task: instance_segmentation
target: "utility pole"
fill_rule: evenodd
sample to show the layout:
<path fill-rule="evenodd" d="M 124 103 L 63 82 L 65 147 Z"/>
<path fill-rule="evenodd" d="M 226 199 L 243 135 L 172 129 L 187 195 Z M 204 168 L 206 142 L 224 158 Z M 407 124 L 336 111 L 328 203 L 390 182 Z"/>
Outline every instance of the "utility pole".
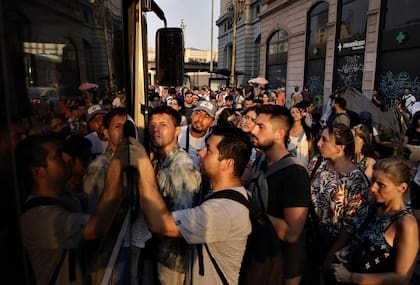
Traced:
<path fill-rule="evenodd" d="M 211 74 L 213 71 L 213 26 L 214 8 L 214 0 L 211 0 L 211 37 L 210 42 L 211 48 L 210 52 L 211 51 L 210 67 L 209 70 Z"/>

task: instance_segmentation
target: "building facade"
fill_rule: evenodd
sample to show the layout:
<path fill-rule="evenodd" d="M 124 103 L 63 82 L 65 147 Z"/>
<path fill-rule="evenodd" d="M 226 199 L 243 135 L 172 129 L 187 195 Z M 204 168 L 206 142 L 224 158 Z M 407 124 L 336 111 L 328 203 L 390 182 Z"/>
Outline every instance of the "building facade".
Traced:
<path fill-rule="evenodd" d="M 238 75 L 239 84 L 246 85 L 248 79 L 258 76 L 266 77 L 269 81 L 269 88 L 276 89 L 284 85 L 289 95 L 295 86 L 308 87 L 313 95 L 316 104 L 320 108 L 331 93 L 336 89 L 342 87 L 353 87 L 368 97 L 375 88 L 382 94 L 388 107 L 398 104 L 404 87 L 410 87 L 415 95 L 420 96 L 420 69 L 414 59 L 420 57 L 420 33 L 414 32 L 420 28 L 419 14 L 420 10 L 420 2 L 415 0 L 332 0 L 326 1 L 304 0 L 222 0 L 220 16 L 217 22 L 219 29 L 219 68 L 230 68 L 232 55 L 232 6 L 245 1 L 245 7 L 237 24 L 236 51 L 236 70 L 245 75 Z"/>

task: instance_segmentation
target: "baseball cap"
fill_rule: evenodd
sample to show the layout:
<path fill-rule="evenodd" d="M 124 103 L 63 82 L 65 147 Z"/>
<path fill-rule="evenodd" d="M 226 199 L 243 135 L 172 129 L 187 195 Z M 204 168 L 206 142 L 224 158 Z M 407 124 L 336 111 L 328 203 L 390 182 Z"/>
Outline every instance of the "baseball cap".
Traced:
<path fill-rule="evenodd" d="M 201 110 L 206 112 L 210 117 L 214 118 L 215 116 L 216 111 L 215 107 L 211 102 L 207 101 L 200 101 L 197 105 L 193 110 L 194 111 L 196 111 Z"/>
<path fill-rule="evenodd" d="M 106 114 L 107 112 L 103 106 L 98 104 L 97 104 L 89 107 L 86 112 L 86 117 L 88 122 L 97 114 Z"/>

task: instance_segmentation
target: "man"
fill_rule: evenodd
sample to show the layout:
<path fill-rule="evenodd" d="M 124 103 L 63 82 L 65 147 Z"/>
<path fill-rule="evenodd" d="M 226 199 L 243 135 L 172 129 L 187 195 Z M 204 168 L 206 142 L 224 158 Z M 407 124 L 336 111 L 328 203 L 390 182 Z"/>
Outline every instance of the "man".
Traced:
<path fill-rule="evenodd" d="M 210 128 L 214 121 L 216 110 L 215 106 L 211 102 L 207 101 L 200 101 L 198 105 L 194 109 L 193 113 L 191 117 L 191 124 L 187 126 L 182 126 L 178 141 L 180 145 L 190 156 L 193 159 L 194 165 L 198 170 L 200 169 L 199 164 L 198 150 L 202 149 L 205 145 L 205 138 L 208 133 Z"/>
<path fill-rule="evenodd" d="M 231 109 L 235 108 L 234 107 L 234 99 L 232 95 L 227 95 L 224 99 L 224 103 L 223 107 Z"/>
<path fill-rule="evenodd" d="M 291 105 L 289 106 L 293 107 L 298 103 L 302 101 L 303 101 L 303 97 L 300 91 L 299 90 L 299 86 L 295 86 L 294 91 L 295 92 L 292 92 L 290 96 L 291 100 Z"/>
<path fill-rule="evenodd" d="M 413 104 L 416 103 L 416 98 L 415 96 L 411 94 L 411 89 L 407 87 L 408 88 L 404 88 L 404 92 L 402 97 L 401 99 L 401 103 L 400 107 L 403 111 L 407 111 L 410 110 Z"/>
<path fill-rule="evenodd" d="M 185 115 L 188 121 L 188 123 L 191 123 L 191 116 L 195 107 L 193 103 L 193 93 L 189 90 L 188 90 L 185 92 L 184 99 Z"/>
<path fill-rule="evenodd" d="M 329 125 L 340 123 L 345 125 L 350 128 L 350 118 L 346 111 L 346 101 L 344 98 L 340 97 L 335 97 L 332 106 L 332 110 L 333 112 L 330 119 L 329 120 Z"/>
<path fill-rule="evenodd" d="M 284 256 L 284 272 L 285 284 L 290 285 L 299 284 L 303 270 L 302 265 L 302 258 L 304 251 L 303 229 L 307 214 L 310 201 L 310 186 L 308 173 L 304 166 L 297 164 L 291 164 L 273 173 L 266 178 L 268 189 L 268 199 L 267 204 L 263 206 L 273 225 L 277 233 L 278 238 L 283 242 Z M 287 108 L 274 105 L 263 105 L 260 109 L 260 113 L 257 118 L 255 127 L 251 132 L 255 147 L 263 151 L 265 156 L 261 157 L 262 161 L 256 171 L 260 171 L 260 175 L 265 175 L 263 172 L 281 160 L 291 156 L 287 149 L 287 142 L 290 129 L 293 123 L 293 119 L 290 114 Z M 254 198 L 259 201 L 261 185 L 256 184 L 250 190 Z"/>
<path fill-rule="evenodd" d="M 152 145 L 156 152 L 154 160 L 152 162 L 156 176 L 160 194 L 161 194 L 169 211 L 174 211 L 183 209 L 192 208 L 195 195 L 200 189 L 201 177 L 199 172 L 194 167 L 192 160 L 186 152 L 180 148 L 177 138 L 180 132 L 180 114 L 172 108 L 168 106 L 162 106 L 154 109 L 149 122 L 149 132 Z M 156 250 L 158 275 L 161 284 L 184 284 L 185 274 L 185 260 L 186 244 L 182 239 L 159 236 L 157 240 Z"/>
<path fill-rule="evenodd" d="M 250 97 L 245 98 L 245 104 L 244 102 L 245 109 L 249 108 L 253 106 L 255 106 L 254 97 L 252 96 L 248 96 Z"/>
<path fill-rule="evenodd" d="M 127 112 L 126 108 L 115 108 L 104 117 L 104 134 L 108 141 L 108 146 L 105 152 L 97 156 L 89 165 L 83 180 L 83 191 L 87 194 L 88 206 L 88 211 L 90 214 L 94 210 L 99 199 L 100 198 L 105 187 L 105 178 L 109 165 L 118 145 L 121 141 L 123 137 L 123 127 L 127 119 Z"/>
<path fill-rule="evenodd" d="M 104 134 L 103 119 L 104 116 L 107 112 L 102 105 L 96 104 L 98 105 L 93 105 L 88 108 L 86 112 L 86 118 L 88 126 L 90 133 L 85 136 L 91 143 L 92 147 L 91 152 L 94 159 L 98 155 L 102 153 L 106 150 L 108 143 L 107 139 L 106 139 Z"/>
<path fill-rule="evenodd" d="M 21 219 L 23 241 L 29 257 L 37 284 L 58 284 L 62 285 L 73 284 L 84 284 L 84 278 L 83 273 L 87 268 L 83 266 L 81 261 L 86 260 L 85 253 L 81 246 L 82 240 L 91 240 L 100 238 L 105 234 L 112 219 L 119 205 L 120 187 L 114 184 L 114 179 L 108 179 L 105 191 L 92 215 L 87 215 L 79 212 L 63 199 L 65 183 L 69 173 L 67 166 L 63 159 L 60 144 L 56 139 L 50 136 L 37 136 L 29 137 L 19 144 L 16 153 L 22 175 L 23 182 L 30 190 L 30 194 L 23 207 Z M 120 164 L 111 163 L 110 169 L 114 172 L 121 171 Z"/>
<path fill-rule="evenodd" d="M 247 242 L 247 237 L 251 231 L 251 225 L 247 208 L 237 202 L 227 199 L 212 199 L 206 200 L 198 207 L 169 212 L 158 190 L 153 168 L 143 147 L 135 140 L 131 139 L 132 147 L 129 152 L 131 161 L 141 172 L 139 182 L 140 188 L 141 206 L 148 221 L 149 228 L 153 232 L 170 237 L 182 237 L 189 244 L 207 244 L 209 251 L 202 249 L 202 256 L 204 272 L 199 273 L 199 261 L 197 247 L 194 247 L 189 263 L 192 280 L 185 280 L 187 284 L 210 284 L 223 284 L 209 256 L 208 251 L 212 255 L 227 280 L 228 284 L 238 284 L 239 271 Z M 222 128 L 216 127 L 208 139 L 205 146 L 200 152 L 202 172 L 208 176 L 212 185 L 213 192 L 231 189 L 238 192 L 246 197 L 246 189 L 240 185 L 240 177 L 248 161 L 251 151 L 251 145 L 248 135 L 237 128 Z"/>

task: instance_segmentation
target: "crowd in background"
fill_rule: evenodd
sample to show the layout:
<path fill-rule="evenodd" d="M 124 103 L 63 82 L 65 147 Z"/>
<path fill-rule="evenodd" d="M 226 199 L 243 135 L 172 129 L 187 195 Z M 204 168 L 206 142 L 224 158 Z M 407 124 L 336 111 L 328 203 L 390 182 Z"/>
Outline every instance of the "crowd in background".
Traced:
<path fill-rule="evenodd" d="M 275 208 L 270 196 L 265 210 L 271 217 L 279 237 L 286 245 L 285 259 L 294 260 L 285 270 L 285 284 L 334 284 L 338 282 L 356 284 L 415 284 L 412 277 L 415 268 L 418 245 L 419 198 L 420 172 L 420 112 L 416 112 L 417 103 L 409 88 L 404 89 L 398 112 L 411 123 L 405 134 L 406 139 L 397 146 L 404 158 L 396 157 L 396 142 L 383 140 L 372 120 L 372 114 L 363 110 L 346 110 L 346 100 L 338 92 L 331 95 L 325 112 L 314 111 L 313 99 L 307 87 L 296 86 L 291 94 L 285 94 L 285 87 L 270 91 L 263 87 L 251 85 L 237 88 L 225 87 L 213 91 L 204 86 L 200 88 L 172 87 L 157 88 L 149 86 L 147 109 L 152 119 L 147 127 L 149 140 L 144 143 L 154 167 L 159 190 L 170 212 L 197 206 L 195 195 L 207 195 L 213 186 L 201 172 L 203 155 L 199 152 L 209 146 L 207 140 L 215 127 L 227 127 L 240 129 L 248 135 L 253 147 L 245 169 L 240 176 L 241 185 L 247 186 L 255 175 L 274 162 L 290 155 L 306 170 L 308 184 L 289 185 L 299 188 L 304 194 L 282 201 L 281 211 Z M 50 241 L 57 244 L 77 247 L 81 239 L 102 238 L 102 220 L 92 221 L 92 216 L 98 217 L 104 212 L 106 201 L 109 169 L 115 167 L 112 163 L 122 139 L 122 129 L 125 122 L 132 119 L 127 114 L 125 92 L 105 92 L 96 98 L 90 90 L 72 99 L 60 99 L 55 113 L 51 109 L 35 119 L 21 119 L 14 122 L 15 142 L 20 153 L 24 153 L 28 136 L 47 135 L 59 141 L 67 173 L 53 185 L 63 188 L 59 195 L 66 193 L 65 203 L 75 212 L 82 213 L 72 222 L 83 224 L 84 233 L 74 229 L 72 238 Z M 161 284 L 183 284 L 185 277 L 184 264 L 188 258 L 176 251 L 181 257 L 175 258 L 170 253 L 180 245 L 160 236 L 158 240 L 157 263 L 158 278 Z M 35 217 L 27 217 L 29 211 L 24 213 L 24 235 L 36 278 L 47 281 L 52 276 L 44 276 L 40 257 L 33 253 L 31 235 L 36 235 L 37 229 L 30 225 Z M 185 172 L 180 173 L 165 164 L 174 151 L 190 155 L 182 158 Z M 167 117 L 176 119 L 169 138 L 171 149 L 167 152 L 162 129 L 167 126 Z M 22 179 L 22 188 L 30 197 L 42 195 L 43 191 L 30 189 L 34 182 Z M 144 248 L 151 235 L 148 230 L 141 229 L 141 236 L 144 241 L 132 247 Z M 384 107 L 379 95 L 375 91 L 371 102 L 383 111 Z M 269 191 L 273 191 L 280 180 L 267 180 Z M 288 177 L 303 177 L 299 171 L 291 169 Z M 68 284 L 64 273 L 55 278 L 64 284 Z M 188 188 L 188 194 L 179 194 L 177 187 Z M 55 252 L 54 258 L 59 259 L 61 252 Z M 48 219 L 39 212 L 37 217 Z M 319 251 L 307 249 L 318 246 Z M 296 258 L 296 252 L 303 258 Z"/>

